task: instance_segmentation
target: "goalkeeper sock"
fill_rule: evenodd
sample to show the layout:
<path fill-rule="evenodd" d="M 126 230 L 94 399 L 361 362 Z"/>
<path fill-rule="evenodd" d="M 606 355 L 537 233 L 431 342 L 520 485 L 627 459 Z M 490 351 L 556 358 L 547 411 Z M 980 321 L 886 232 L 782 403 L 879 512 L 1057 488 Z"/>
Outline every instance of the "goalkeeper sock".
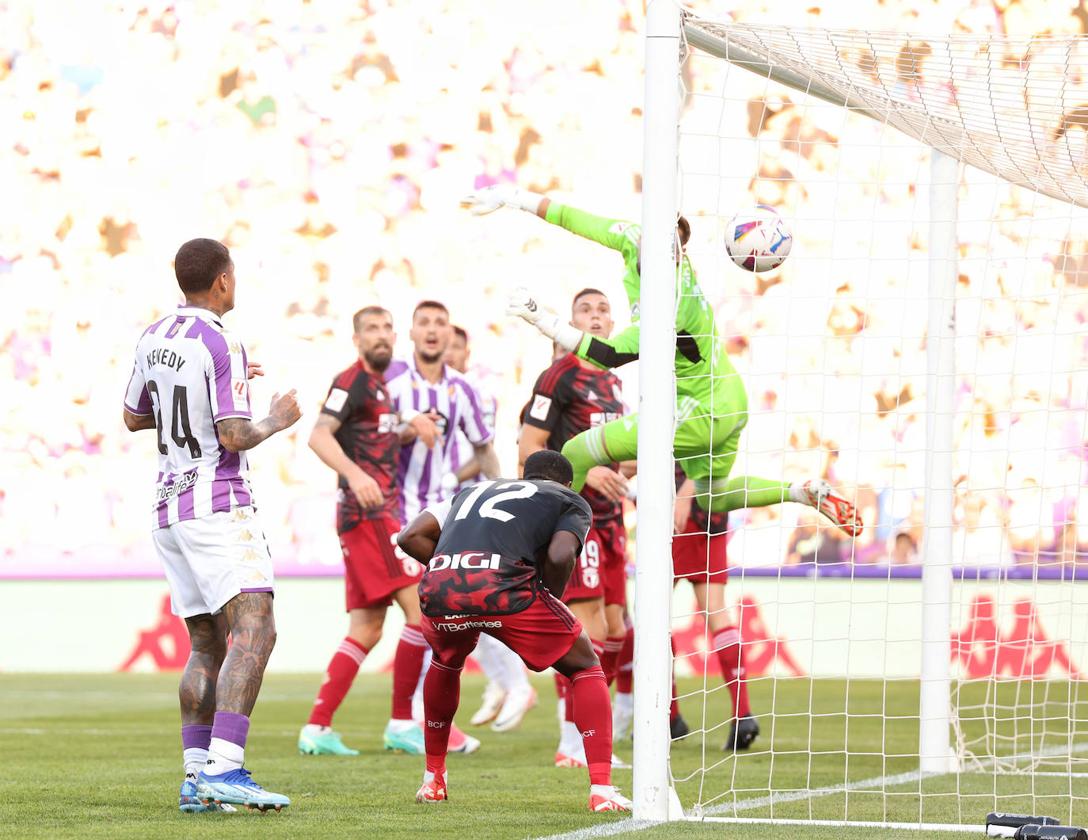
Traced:
<path fill-rule="evenodd" d="M 454 716 L 458 707 L 461 683 L 461 668 L 455 669 L 433 660 L 424 682 L 425 723 L 424 732 L 426 756 L 426 770 L 437 774 L 445 772 L 445 765 L 451 728 Z"/>
<path fill-rule="evenodd" d="M 612 717 L 608 687 L 603 672 L 598 665 L 575 673 L 571 678 L 571 693 L 575 698 L 576 723 L 582 736 L 591 784 L 611 785 L 612 731 Z"/>
<path fill-rule="evenodd" d="M 713 646 L 716 650 L 723 677 L 732 697 L 734 718 L 739 718 L 751 715 L 748 695 L 747 684 L 744 678 L 743 658 L 740 634 L 736 627 L 730 626 L 715 634 L 712 641 Z"/>
<path fill-rule="evenodd" d="M 603 450 L 603 435 L 599 434 L 600 427 L 582 433 L 567 441 L 562 450 L 562 454 L 571 464 L 573 471 L 572 489 L 576 492 L 580 492 L 584 485 L 588 471 L 599 464 L 610 462 L 596 460 L 591 453 L 589 438 L 591 434 L 596 432 L 595 440 L 599 441 Z"/>
<path fill-rule="evenodd" d="M 738 476 L 725 481 L 696 480 L 697 503 L 705 510 L 708 503 L 712 513 L 719 513 L 740 509 L 770 506 L 792 501 L 790 482 L 777 481 L 751 476 Z"/>

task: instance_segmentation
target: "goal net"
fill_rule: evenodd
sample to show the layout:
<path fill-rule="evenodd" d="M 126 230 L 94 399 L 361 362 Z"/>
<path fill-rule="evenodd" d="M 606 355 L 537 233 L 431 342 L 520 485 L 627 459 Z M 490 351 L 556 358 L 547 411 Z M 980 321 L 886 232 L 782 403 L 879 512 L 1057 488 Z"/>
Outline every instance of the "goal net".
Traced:
<path fill-rule="evenodd" d="M 691 732 L 670 745 L 669 772 L 686 818 L 849 822 L 981 828 L 989 811 L 1049 815 L 1066 824 L 1088 824 L 1088 555 L 1088 494 L 1082 493 L 1088 449 L 1088 210 L 1088 41 L 1076 37 L 927 36 L 893 32 L 826 31 L 714 22 L 683 16 L 677 207 L 692 223 L 689 255 L 748 394 L 749 416 L 733 473 L 785 479 L 824 478 L 859 508 L 866 527 L 856 540 L 799 503 L 731 512 L 724 608 L 700 608 L 687 581 L 674 588 L 671 615 L 678 707 Z M 726 224 L 734 213 L 759 204 L 776 208 L 792 230 L 792 253 L 779 270 L 759 276 L 734 267 L 723 248 Z M 746 751 L 722 750 L 731 733 L 735 694 L 723 678 L 720 650 L 738 636 L 757 738 Z"/>

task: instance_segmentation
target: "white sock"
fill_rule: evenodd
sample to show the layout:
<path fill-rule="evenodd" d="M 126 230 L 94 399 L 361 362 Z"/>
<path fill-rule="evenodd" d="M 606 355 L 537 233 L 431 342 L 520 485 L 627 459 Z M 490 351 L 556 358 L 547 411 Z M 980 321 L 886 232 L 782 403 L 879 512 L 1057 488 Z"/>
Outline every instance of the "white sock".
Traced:
<path fill-rule="evenodd" d="M 424 710 L 423 693 L 424 681 L 431 664 L 432 650 L 428 647 L 424 654 L 424 659 L 419 679 L 412 700 L 412 715 L 414 720 L 422 722 L 424 719 Z"/>
<path fill-rule="evenodd" d="M 419 725 L 418 721 L 411 719 L 407 720 L 390 718 L 388 725 L 394 732 L 402 732 Z"/>
<path fill-rule="evenodd" d="M 200 748 L 188 748 L 183 751 L 183 762 L 185 775 L 196 777 L 203 771 L 208 757 L 208 750 Z"/>
<path fill-rule="evenodd" d="M 241 767 L 244 763 L 244 748 L 230 741 L 213 737 L 210 744 L 205 772 L 209 775 L 221 775 Z"/>
<path fill-rule="evenodd" d="M 518 655 L 500 642 L 496 642 L 503 673 L 503 686 L 508 691 L 521 691 L 528 693 L 531 689 L 524 663 Z"/>
<path fill-rule="evenodd" d="M 502 658 L 502 650 L 507 650 L 504 645 L 486 634 L 481 634 L 476 648 L 473 654 L 484 674 L 504 691 L 509 691 L 506 681 L 506 672 L 505 663 Z"/>
<path fill-rule="evenodd" d="M 308 723 L 303 726 L 303 733 L 310 735 L 317 735 L 326 733 L 330 731 L 332 727 Z"/>
<path fill-rule="evenodd" d="M 613 703 L 614 708 L 618 710 L 629 711 L 633 710 L 633 693 L 616 692 Z"/>
<path fill-rule="evenodd" d="M 560 724 L 561 729 L 560 746 L 559 751 L 566 755 L 574 755 L 578 753 L 579 749 L 583 748 L 583 741 L 580 733 L 576 725 L 570 721 L 563 720 Z"/>
<path fill-rule="evenodd" d="M 595 795 L 605 797 L 613 796 L 616 792 L 614 785 L 591 785 L 591 795 Z"/>

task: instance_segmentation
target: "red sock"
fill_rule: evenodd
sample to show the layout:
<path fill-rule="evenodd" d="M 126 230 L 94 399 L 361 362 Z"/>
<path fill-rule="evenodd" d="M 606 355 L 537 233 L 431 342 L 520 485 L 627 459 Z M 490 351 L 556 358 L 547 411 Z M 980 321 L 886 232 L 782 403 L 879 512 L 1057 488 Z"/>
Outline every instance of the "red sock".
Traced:
<path fill-rule="evenodd" d="M 424 681 L 424 700 L 426 724 L 425 730 L 426 770 L 438 774 L 444 774 L 446 769 L 445 764 L 452 722 L 459 704 L 461 669 L 452 669 L 433 660 Z"/>
<path fill-rule="evenodd" d="M 743 657 L 740 634 L 736 627 L 730 626 L 714 635 L 712 642 L 722 670 L 724 680 L 732 696 L 734 717 L 748 716 L 751 712 L 749 702 L 747 685 L 744 675 Z"/>
<path fill-rule="evenodd" d="M 333 715 L 350 689 L 360 667 L 369 651 L 358 642 L 349 637 L 345 637 L 327 666 L 326 675 L 313 706 L 308 723 L 323 726 L 331 726 Z"/>
<path fill-rule="evenodd" d="M 575 673 L 571 679 L 571 694 L 576 696 L 577 725 L 583 739 L 591 785 L 611 785 L 612 727 L 611 705 L 607 682 L 601 669 L 597 666 Z"/>
<path fill-rule="evenodd" d="M 569 680 L 563 678 L 566 683 L 564 695 L 564 720 L 571 723 L 575 723 L 575 718 L 574 713 L 575 705 L 574 694 Z"/>
<path fill-rule="evenodd" d="M 412 720 L 412 698 L 418 684 L 423 665 L 424 656 L 428 646 L 418 625 L 405 625 L 395 653 L 393 664 L 392 717 L 396 720 Z"/>
<path fill-rule="evenodd" d="M 633 626 L 628 622 L 627 630 L 622 647 L 617 659 L 615 684 L 617 693 L 625 693 L 630 694 L 632 690 L 634 634 Z"/>
<path fill-rule="evenodd" d="M 625 641 L 626 636 L 611 636 L 606 639 L 601 657 L 601 667 L 610 686 L 616 678 L 618 660 Z"/>

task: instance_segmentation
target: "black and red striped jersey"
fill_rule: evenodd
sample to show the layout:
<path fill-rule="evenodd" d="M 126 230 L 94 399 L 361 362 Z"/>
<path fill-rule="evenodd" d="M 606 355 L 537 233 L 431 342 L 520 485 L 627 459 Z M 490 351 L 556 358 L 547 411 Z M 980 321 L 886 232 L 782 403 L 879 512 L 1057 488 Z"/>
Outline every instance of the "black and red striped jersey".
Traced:
<path fill-rule="evenodd" d="M 580 551 L 593 518 L 587 502 L 567 487 L 549 480 L 487 480 L 463 489 L 450 499 L 426 510 L 438 520 L 442 530 L 432 559 L 428 562 L 419 586 L 420 604 L 424 614 L 431 617 L 454 615 L 505 615 L 523 611 L 534 602 L 540 584 L 540 565 L 555 534 L 566 530 L 577 536 Z"/>
<path fill-rule="evenodd" d="M 381 507 L 363 509 L 349 489 L 346 479 L 339 477 L 337 504 L 337 527 L 340 534 L 355 527 L 360 521 L 385 516 L 399 517 L 398 457 L 400 450 L 400 440 L 397 432 L 398 418 L 382 376 L 370 373 L 359 360 L 335 378 L 321 411 L 342 422 L 334 436 L 347 456 L 377 482 L 385 500 Z"/>
<path fill-rule="evenodd" d="M 582 366 L 576 356 L 569 354 L 557 360 L 537 378 L 531 399 L 523 412 L 523 423 L 549 432 L 548 448 L 559 452 L 568 440 L 585 431 L 623 416 L 625 411 L 620 380 L 610 371 Z M 606 520 L 622 516 L 622 505 L 608 500 L 592 489 L 585 487 L 581 493 L 590 504 L 595 520 Z"/>

